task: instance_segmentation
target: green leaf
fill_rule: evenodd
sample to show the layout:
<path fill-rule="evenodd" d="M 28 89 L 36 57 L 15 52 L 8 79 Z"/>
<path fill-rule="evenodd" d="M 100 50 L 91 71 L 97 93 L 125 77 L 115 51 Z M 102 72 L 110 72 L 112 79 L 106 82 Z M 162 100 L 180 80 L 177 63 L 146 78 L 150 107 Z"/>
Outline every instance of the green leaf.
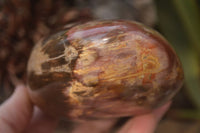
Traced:
<path fill-rule="evenodd" d="M 191 19 L 193 25 L 189 24 L 190 25 L 186 24 L 188 20 L 183 20 L 181 15 L 180 15 L 180 11 L 182 15 L 183 14 L 190 9 L 184 10 L 179 11 L 179 13 L 178 13 L 176 5 L 175 5 L 173 0 L 165 0 L 167 1 L 160 0 L 156 0 L 157 7 L 159 20 L 159 27 L 160 29 L 168 40 L 172 43 L 180 58 L 183 65 L 185 77 L 185 81 L 187 86 L 187 93 L 190 98 L 195 106 L 199 109 L 200 109 L 200 83 L 199 78 L 200 78 L 199 74 L 200 70 L 199 65 L 199 52 L 200 54 L 198 47 L 200 41 L 197 36 L 198 35 L 200 35 L 198 30 L 193 27 L 199 21 L 197 20 Z M 197 34 L 195 37 L 191 37 L 192 35 L 190 34 Z M 190 6 L 183 8 L 192 8 L 191 4 Z M 196 10 L 192 9 L 190 10 L 194 10 L 195 14 L 197 14 Z M 182 0 L 186 2 L 188 0 Z M 182 2 L 181 0 L 179 1 Z"/>
<path fill-rule="evenodd" d="M 200 111 L 198 110 L 189 110 L 191 109 L 183 110 L 176 110 L 172 109 L 174 110 L 170 110 L 168 114 L 169 116 L 174 117 L 180 119 L 180 118 L 184 119 L 199 120 L 200 118 Z"/>
<path fill-rule="evenodd" d="M 186 33 L 191 42 L 191 45 L 193 45 L 193 47 L 197 48 L 198 52 L 200 52 L 200 10 L 198 9 L 198 5 L 197 1 L 193 0 L 173 0 L 173 4 L 175 5 L 175 8 L 177 12 L 178 13 L 180 18 L 183 23 L 185 30 L 186 28 Z"/>

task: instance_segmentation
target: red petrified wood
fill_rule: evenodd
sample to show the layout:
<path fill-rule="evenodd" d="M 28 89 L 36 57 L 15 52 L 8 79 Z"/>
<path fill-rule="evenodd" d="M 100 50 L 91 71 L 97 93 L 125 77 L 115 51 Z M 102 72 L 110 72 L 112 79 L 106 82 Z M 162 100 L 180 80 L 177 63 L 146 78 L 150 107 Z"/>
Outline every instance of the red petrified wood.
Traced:
<path fill-rule="evenodd" d="M 30 95 L 33 102 L 45 112 L 51 115 L 59 117 L 64 117 L 70 119 L 87 119 L 104 118 L 128 116 L 135 115 L 147 112 L 154 108 L 167 102 L 175 95 L 182 85 L 183 79 L 183 71 L 179 60 L 177 56 L 166 40 L 158 33 L 149 28 L 135 22 L 119 20 L 117 21 L 93 21 L 73 26 L 48 37 L 38 43 L 33 50 L 28 65 L 28 83 Z"/>

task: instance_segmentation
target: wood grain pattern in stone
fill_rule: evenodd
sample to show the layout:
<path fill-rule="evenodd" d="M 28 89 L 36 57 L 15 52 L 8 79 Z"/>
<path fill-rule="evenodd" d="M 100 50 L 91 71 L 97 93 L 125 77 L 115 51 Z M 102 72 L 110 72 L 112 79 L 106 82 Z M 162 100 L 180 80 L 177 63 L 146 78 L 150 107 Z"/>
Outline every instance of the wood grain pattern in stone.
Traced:
<path fill-rule="evenodd" d="M 134 115 L 150 111 L 152 109 L 159 106 L 168 101 L 175 95 L 182 85 L 183 81 L 183 72 L 180 61 L 174 51 L 163 37 L 158 33 L 138 23 L 129 21 L 119 20 L 114 21 L 92 21 L 69 28 L 49 37 L 36 45 L 29 60 L 28 71 L 29 75 L 28 84 L 30 88 L 30 95 L 34 103 L 51 115 L 75 119 L 87 119 L 119 117 Z M 55 96 L 49 96 L 54 92 Z"/>

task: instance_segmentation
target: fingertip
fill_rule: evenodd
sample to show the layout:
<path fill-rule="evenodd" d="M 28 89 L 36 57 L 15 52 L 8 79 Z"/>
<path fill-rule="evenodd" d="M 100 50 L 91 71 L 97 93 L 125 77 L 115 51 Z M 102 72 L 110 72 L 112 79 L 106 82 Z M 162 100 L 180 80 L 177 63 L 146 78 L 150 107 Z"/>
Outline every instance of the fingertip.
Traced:
<path fill-rule="evenodd" d="M 72 133 L 90 133 L 92 130 L 92 133 L 105 133 L 109 132 L 116 122 L 118 120 L 115 118 L 111 119 L 107 119 L 91 120 L 85 121 L 81 123 L 78 123 L 72 131 Z"/>
<path fill-rule="evenodd" d="M 156 109 L 150 113 L 145 114 L 137 116 L 132 118 L 122 127 L 118 133 L 154 133 L 155 127 L 156 129 L 157 124 L 169 108 L 171 104 L 171 101 L 162 106 Z"/>
<path fill-rule="evenodd" d="M 5 101 L 0 107 L 0 123 L 1 125 L 0 132 L 12 133 L 21 132 L 23 131 L 27 124 L 30 120 L 32 115 L 32 104 L 30 100 L 27 92 L 27 88 L 23 85 L 18 85 L 20 86 L 17 86 L 14 92 L 10 97 L 10 98 Z"/>
<path fill-rule="evenodd" d="M 169 102 L 160 107 L 156 109 L 151 113 L 153 113 L 156 120 L 159 121 L 166 112 L 167 112 L 171 105 L 172 101 L 169 101 Z"/>

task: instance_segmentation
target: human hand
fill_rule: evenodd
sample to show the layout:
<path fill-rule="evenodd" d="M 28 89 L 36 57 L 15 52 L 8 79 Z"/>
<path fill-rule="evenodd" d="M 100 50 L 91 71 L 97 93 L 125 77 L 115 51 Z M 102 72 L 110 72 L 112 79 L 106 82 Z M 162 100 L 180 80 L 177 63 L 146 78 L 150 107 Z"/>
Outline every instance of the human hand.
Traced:
<path fill-rule="evenodd" d="M 45 115 L 37 108 L 34 108 L 33 105 L 30 100 L 27 93 L 27 89 L 23 86 L 18 86 L 20 87 L 17 87 L 13 95 L 4 103 L 0 106 L 0 133 L 23 133 L 21 132 L 28 133 L 50 133 L 54 131 L 56 127 L 58 121 Z M 157 109 L 150 113 L 134 117 L 129 120 L 118 132 L 119 133 L 153 133 L 158 123 L 169 107 L 171 103 L 167 103 L 167 104 Z M 77 125 L 72 132 L 73 133 L 88 133 L 92 131 L 92 133 L 96 133 L 109 132 L 110 128 L 115 124 L 116 120 L 117 119 L 113 119 L 109 120 L 101 120 L 85 122 L 85 123 Z"/>
<path fill-rule="evenodd" d="M 49 133 L 53 132 L 57 124 L 57 120 L 48 116 L 44 115 L 38 108 L 34 107 L 30 100 L 28 96 L 27 90 L 28 89 L 23 86 L 18 86 L 15 90 L 14 94 L 6 101 L 0 106 L 0 133 Z"/>
<path fill-rule="evenodd" d="M 117 133 L 154 133 L 157 126 L 157 125 L 162 117 L 168 109 L 170 106 L 171 102 L 168 102 L 168 103 L 157 109 L 156 109 L 150 113 L 137 116 L 131 118 L 124 124 L 120 130 L 115 132 Z M 80 124 L 77 126 L 75 128 L 72 132 L 73 133 L 91 133 L 89 132 L 96 133 L 110 133 L 110 129 L 113 127 L 116 122 L 116 119 L 111 119 L 107 120 L 96 120 L 87 122 Z"/>

